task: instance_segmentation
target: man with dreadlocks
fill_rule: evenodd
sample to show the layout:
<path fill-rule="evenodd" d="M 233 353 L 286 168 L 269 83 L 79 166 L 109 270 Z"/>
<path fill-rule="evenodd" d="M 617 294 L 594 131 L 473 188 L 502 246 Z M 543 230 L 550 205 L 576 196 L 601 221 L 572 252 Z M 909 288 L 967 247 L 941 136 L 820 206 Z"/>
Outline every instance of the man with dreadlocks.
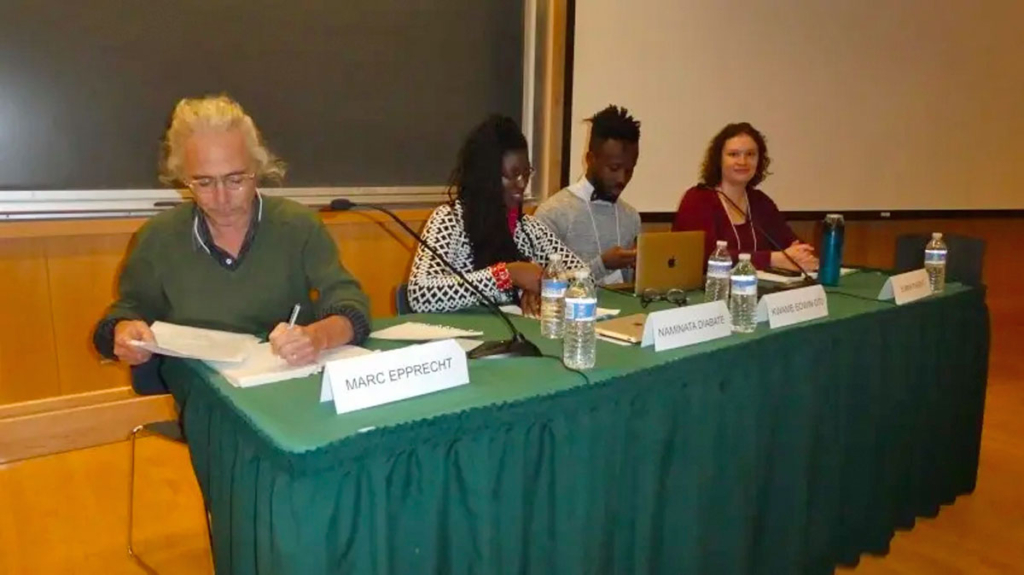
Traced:
<path fill-rule="evenodd" d="M 587 120 L 591 125 L 589 144 L 586 154 L 586 173 L 580 180 L 555 194 L 537 209 L 536 217 L 554 232 L 559 239 L 588 264 L 596 281 L 603 284 L 621 283 L 628 280 L 623 272 L 636 265 L 636 238 L 640 231 L 641 221 L 636 209 L 619 198 L 631 178 L 638 159 L 640 125 L 625 108 L 610 105 Z"/>
<path fill-rule="evenodd" d="M 585 264 L 578 258 L 542 224 L 522 211 L 523 197 L 533 171 L 529 162 L 527 142 L 516 122 L 510 118 L 496 115 L 490 117 L 474 129 L 461 149 L 449 193 L 456 192 L 451 201 L 434 209 L 425 226 L 422 237 L 453 266 L 464 274 L 476 287 L 501 304 L 519 300 L 524 312 L 530 315 L 539 315 L 541 273 L 551 254 L 559 253 L 568 270 L 584 268 Z M 443 263 L 421 246 L 416 252 L 408 283 L 408 297 L 411 308 L 418 312 L 445 312 L 482 304 L 480 298 Z"/>

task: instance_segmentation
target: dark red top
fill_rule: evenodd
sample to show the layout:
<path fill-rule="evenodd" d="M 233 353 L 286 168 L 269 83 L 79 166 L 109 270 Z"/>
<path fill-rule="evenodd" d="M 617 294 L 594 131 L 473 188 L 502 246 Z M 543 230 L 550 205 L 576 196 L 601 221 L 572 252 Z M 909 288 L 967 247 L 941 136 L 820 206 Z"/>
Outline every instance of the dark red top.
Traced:
<path fill-rule="evenodd" d="M 690 189 L 683 196 L 672 226 L 672 231 L 705 231 L 705 260 L 714 250 L 718 240 L 728 241 L 728 249 L 735 263 L 739 252 L 751 252 L 753 265 L 760 270 L 770 268 L 771 252 L 779 251 L 764 234 L 768 234 L 781 249 L 787 248 L 798 239 L 786 222 L 776 205 L 765 193 L 757 189 L 748 191 L 749 212 L 753 222 L 765 233 L 755 232 L 749 222 L 733 226 L 718 194 L 714 189 L 697 186 Z"/>
<path fill-rule="evenodd" d="M 519 214 L 520 213 L 518 208 L 514 208 L 507 211 L 507 223 L 510 233 L 514 236 L 518 224 Z"/>

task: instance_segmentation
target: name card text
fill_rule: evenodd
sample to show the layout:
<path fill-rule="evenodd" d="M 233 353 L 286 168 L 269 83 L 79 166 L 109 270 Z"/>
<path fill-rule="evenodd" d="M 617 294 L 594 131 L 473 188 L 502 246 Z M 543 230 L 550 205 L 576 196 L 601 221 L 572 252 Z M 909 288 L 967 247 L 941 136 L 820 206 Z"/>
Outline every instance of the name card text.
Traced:
<path fill-rule="evenodd" d="M 889 277 L 880 292 L 878 299 L 883 300 L 894 299 L 897 306 L 924 298 L 932 294 L 927 272 L 924 268 Z"/>
<path fill-rule="evenodd" d="M 448 339 L 389 351 L 329 362 L 325 366 L 321 389 L 321 402 L 333 400 L 337 414 L 341 414 L 402 400 L 462 385 L 469 383 L 466 354 L 455 340 Z"/>
<path fill-rule="evenodd" d="M 808 287 L 782 291 L 766 295 L 760 299 L 757 310 L 757 322 L 768 321 L 771 329 L 792 325 L 828 316 L 828 307 L 826 294 L 822 285 L 813 285 Z"/>
<path fill-rule="evenodd" d="M 731 332 L 731 317 L 724 300 L 656 312 L 647 315 L 641 346 L 654 345 L 656 352 L 682 347 L 729 336 Z"/>

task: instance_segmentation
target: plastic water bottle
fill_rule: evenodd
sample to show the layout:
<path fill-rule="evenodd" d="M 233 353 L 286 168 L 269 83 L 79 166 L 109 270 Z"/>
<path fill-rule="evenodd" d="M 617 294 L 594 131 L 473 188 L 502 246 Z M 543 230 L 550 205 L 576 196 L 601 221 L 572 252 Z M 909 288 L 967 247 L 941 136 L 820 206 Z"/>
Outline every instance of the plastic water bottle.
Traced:
<path fill-rule="evenodd" d="M 563 362 L 566 367 L 579 370 L 593 368 L 596 360 L 596 337 L 595 326 L 597 302 L 595 285 L 587 269 L 576 271 L 572 282 L 568 285 L 564 299 L 565 305 L 563 345 Z"/>
<path fill-rule="evenodd" d="M 741 253 L 739 257 L 739 262 L 731 272 L 731 291 L 729 303 L 729 309 L 732 321 L 732 331 L 738 333 L 751 333 L 755 331 L 756 327 L 757 289 L 757 281 L 756 270 L 751 262 L 751 257 L 749 253 Z"/>
<path fill-rule="evenodd" d="M 944 291 L 945 283 L 946 265 L 948 249 L 942 238 L 943 234 L 938 232 L 932 233 L 932 238 L 926 246 L 924 261 L 929 280 L 932 293 L 940 293 Z"/>
<path fill-rule="evenodd" d="M 559 254 L 551 254 L 543 274 L 541 284 L 541 333 L 543 337 L 554 339 L 561 338 L 563 334 L 564 306 L 564 298 L 568 283 L 564 267 Z"/>
<path fill-rule="evenodd" d="M 716 248 L 709 257 L 707 268 L 707 274 L 705 288 L 705 302 L 727 300 L 729 296 L 730 278 L 733 265 L 732 259 L 727 249 L 727 241 L 716 241 Z"/>

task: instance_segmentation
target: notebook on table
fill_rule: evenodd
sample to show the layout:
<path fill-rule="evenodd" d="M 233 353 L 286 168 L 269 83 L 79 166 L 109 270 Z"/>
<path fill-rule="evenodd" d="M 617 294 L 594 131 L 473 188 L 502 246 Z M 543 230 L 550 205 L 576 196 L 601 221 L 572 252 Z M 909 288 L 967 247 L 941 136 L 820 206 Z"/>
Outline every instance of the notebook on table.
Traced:
<path fill-rule="evenodd" d="M 757 276 L 758 280 L 777 284 L 786 285 L 799 284 L 806 281 L 801 272 L 795 272 L 787 270 L 780 270 L 772 268 L 768 270 L 757 270 Z M 840 276 L 843 277 L 859 270 L 855 268 L 844 268 L 840 269 Z M 818 274 L 816 271 L 809 271 L 808 276 L 813 280 L 817 280 Z"/>
<path fill-rule="evenodd" d="M 620 341 L 637 344 L 642 342 L 645 323 L 647 317 L 647 313 L 641 313 L 598 322 L 595 325 L 595 330 L 598 335 Z"/>

